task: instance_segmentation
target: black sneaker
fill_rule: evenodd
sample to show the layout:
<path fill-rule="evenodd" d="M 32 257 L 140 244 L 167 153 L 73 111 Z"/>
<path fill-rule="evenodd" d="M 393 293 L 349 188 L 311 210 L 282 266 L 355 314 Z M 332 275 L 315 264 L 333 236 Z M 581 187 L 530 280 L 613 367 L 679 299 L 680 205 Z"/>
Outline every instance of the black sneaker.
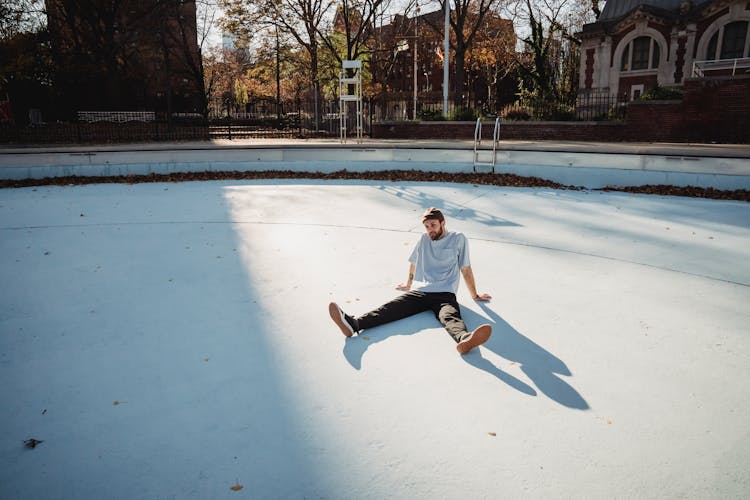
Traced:
<path fill-rule="evenodd" d="M 337 304 L 333 302 L 329 304 L 329 315 L 334 322 L 341 330 L 346 337 L 351 337 L 356 333 L 354 328 L 352 325 L 354 321 L 352 317 L 346 315 L 343 311 Z"/>

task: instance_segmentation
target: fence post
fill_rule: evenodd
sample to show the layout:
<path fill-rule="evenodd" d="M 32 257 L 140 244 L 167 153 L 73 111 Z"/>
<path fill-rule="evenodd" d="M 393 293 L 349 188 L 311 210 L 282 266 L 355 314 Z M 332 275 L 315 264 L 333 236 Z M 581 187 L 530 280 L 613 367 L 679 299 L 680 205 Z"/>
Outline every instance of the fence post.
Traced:
<path fill-rule="evenodd" d="M 301 99 L 298 94 L 296 101 L 297 107 L 298 130 L 298 138 L 303 138 L 302 131 L 302 116 L 301 103 Z"/>

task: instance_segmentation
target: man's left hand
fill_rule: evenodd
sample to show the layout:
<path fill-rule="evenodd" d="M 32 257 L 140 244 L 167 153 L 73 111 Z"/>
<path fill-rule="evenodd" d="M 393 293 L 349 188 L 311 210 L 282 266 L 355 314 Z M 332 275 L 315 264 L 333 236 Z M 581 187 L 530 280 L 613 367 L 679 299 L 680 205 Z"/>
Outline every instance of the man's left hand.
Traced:
<path fill-rule="evenodd" d="M 489 294 L 483 293 L 485 294 L 478 294 L 472 298 L 475 299 L 473 300 L 480 302 L 487 302 L 491 300 L 491 296 Z"/>

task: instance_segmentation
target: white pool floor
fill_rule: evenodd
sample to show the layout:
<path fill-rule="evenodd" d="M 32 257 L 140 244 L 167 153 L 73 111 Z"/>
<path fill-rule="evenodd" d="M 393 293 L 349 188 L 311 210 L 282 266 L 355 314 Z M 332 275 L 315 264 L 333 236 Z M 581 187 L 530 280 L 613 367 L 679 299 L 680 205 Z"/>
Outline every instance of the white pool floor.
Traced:
<path fill-rule="evenodd" d="M 431 183 L 226 181 L 197 183 L 46 187 L 0 190 L 0 499 L 81 498 L 327 498 L 336 499 L 493 498 L 746 498 L 750 493 L 750 212 L 749 203 L 585 191 L 564 191 Z M 442 207 L 451 230 L 467 234 L 478 290 L 494 296 L 490 304 L 475 304 L 462 284 L 458 297 L 468 327 L 490 322 L 495 332 L 488 343 L 463 358 L 432 315 L 426 313 L 345 339 L 328 318 L 327 303 L 335 299 L 351 314 L 361 314 L 398 294 L 394 287 L 406 278 L 409 252 L 422 231 L 418 215 L 429 206 Z M 23 445 L 30 438 L 43 441 L 33 449 Z"/>

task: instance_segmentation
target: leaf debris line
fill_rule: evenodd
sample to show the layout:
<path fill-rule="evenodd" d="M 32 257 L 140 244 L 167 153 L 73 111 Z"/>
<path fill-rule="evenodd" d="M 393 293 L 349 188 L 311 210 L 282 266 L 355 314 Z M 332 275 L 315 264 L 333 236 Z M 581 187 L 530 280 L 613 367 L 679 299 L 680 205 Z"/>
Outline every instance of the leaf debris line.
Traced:
<path fill-rule="evenodd" d="M 505 173 L 465 173 L 431 172 L 416 170 L 392 170 L 356 172 L 345 170 L 329 173 L 282 170 L 262 171 L 216 171 L 110 176 L 66 176 L 35 179 L 7 180 L 0 180 L 0 188 L 18 188 L 38 186 L 60 186 L 98 184 L 132 184 L 162 182 L 186 182 L 228 180 L 264 180 L 279 179 L 302 180 L 355 180 L 401 182 L 433 182 L 518 187 L 547 188 L 565 190 L 584 190 L 583 187 L 565 185 L 542 178 Z M 654 185 L 624 187 L 610 186 L 593 190 L 602 191 L 616 191 L 642 194 L 665 195 L 741 201 L 750 202 L 750 190 L 741 189 L 733 190 L 723 190 L 690 186 Z"/>

